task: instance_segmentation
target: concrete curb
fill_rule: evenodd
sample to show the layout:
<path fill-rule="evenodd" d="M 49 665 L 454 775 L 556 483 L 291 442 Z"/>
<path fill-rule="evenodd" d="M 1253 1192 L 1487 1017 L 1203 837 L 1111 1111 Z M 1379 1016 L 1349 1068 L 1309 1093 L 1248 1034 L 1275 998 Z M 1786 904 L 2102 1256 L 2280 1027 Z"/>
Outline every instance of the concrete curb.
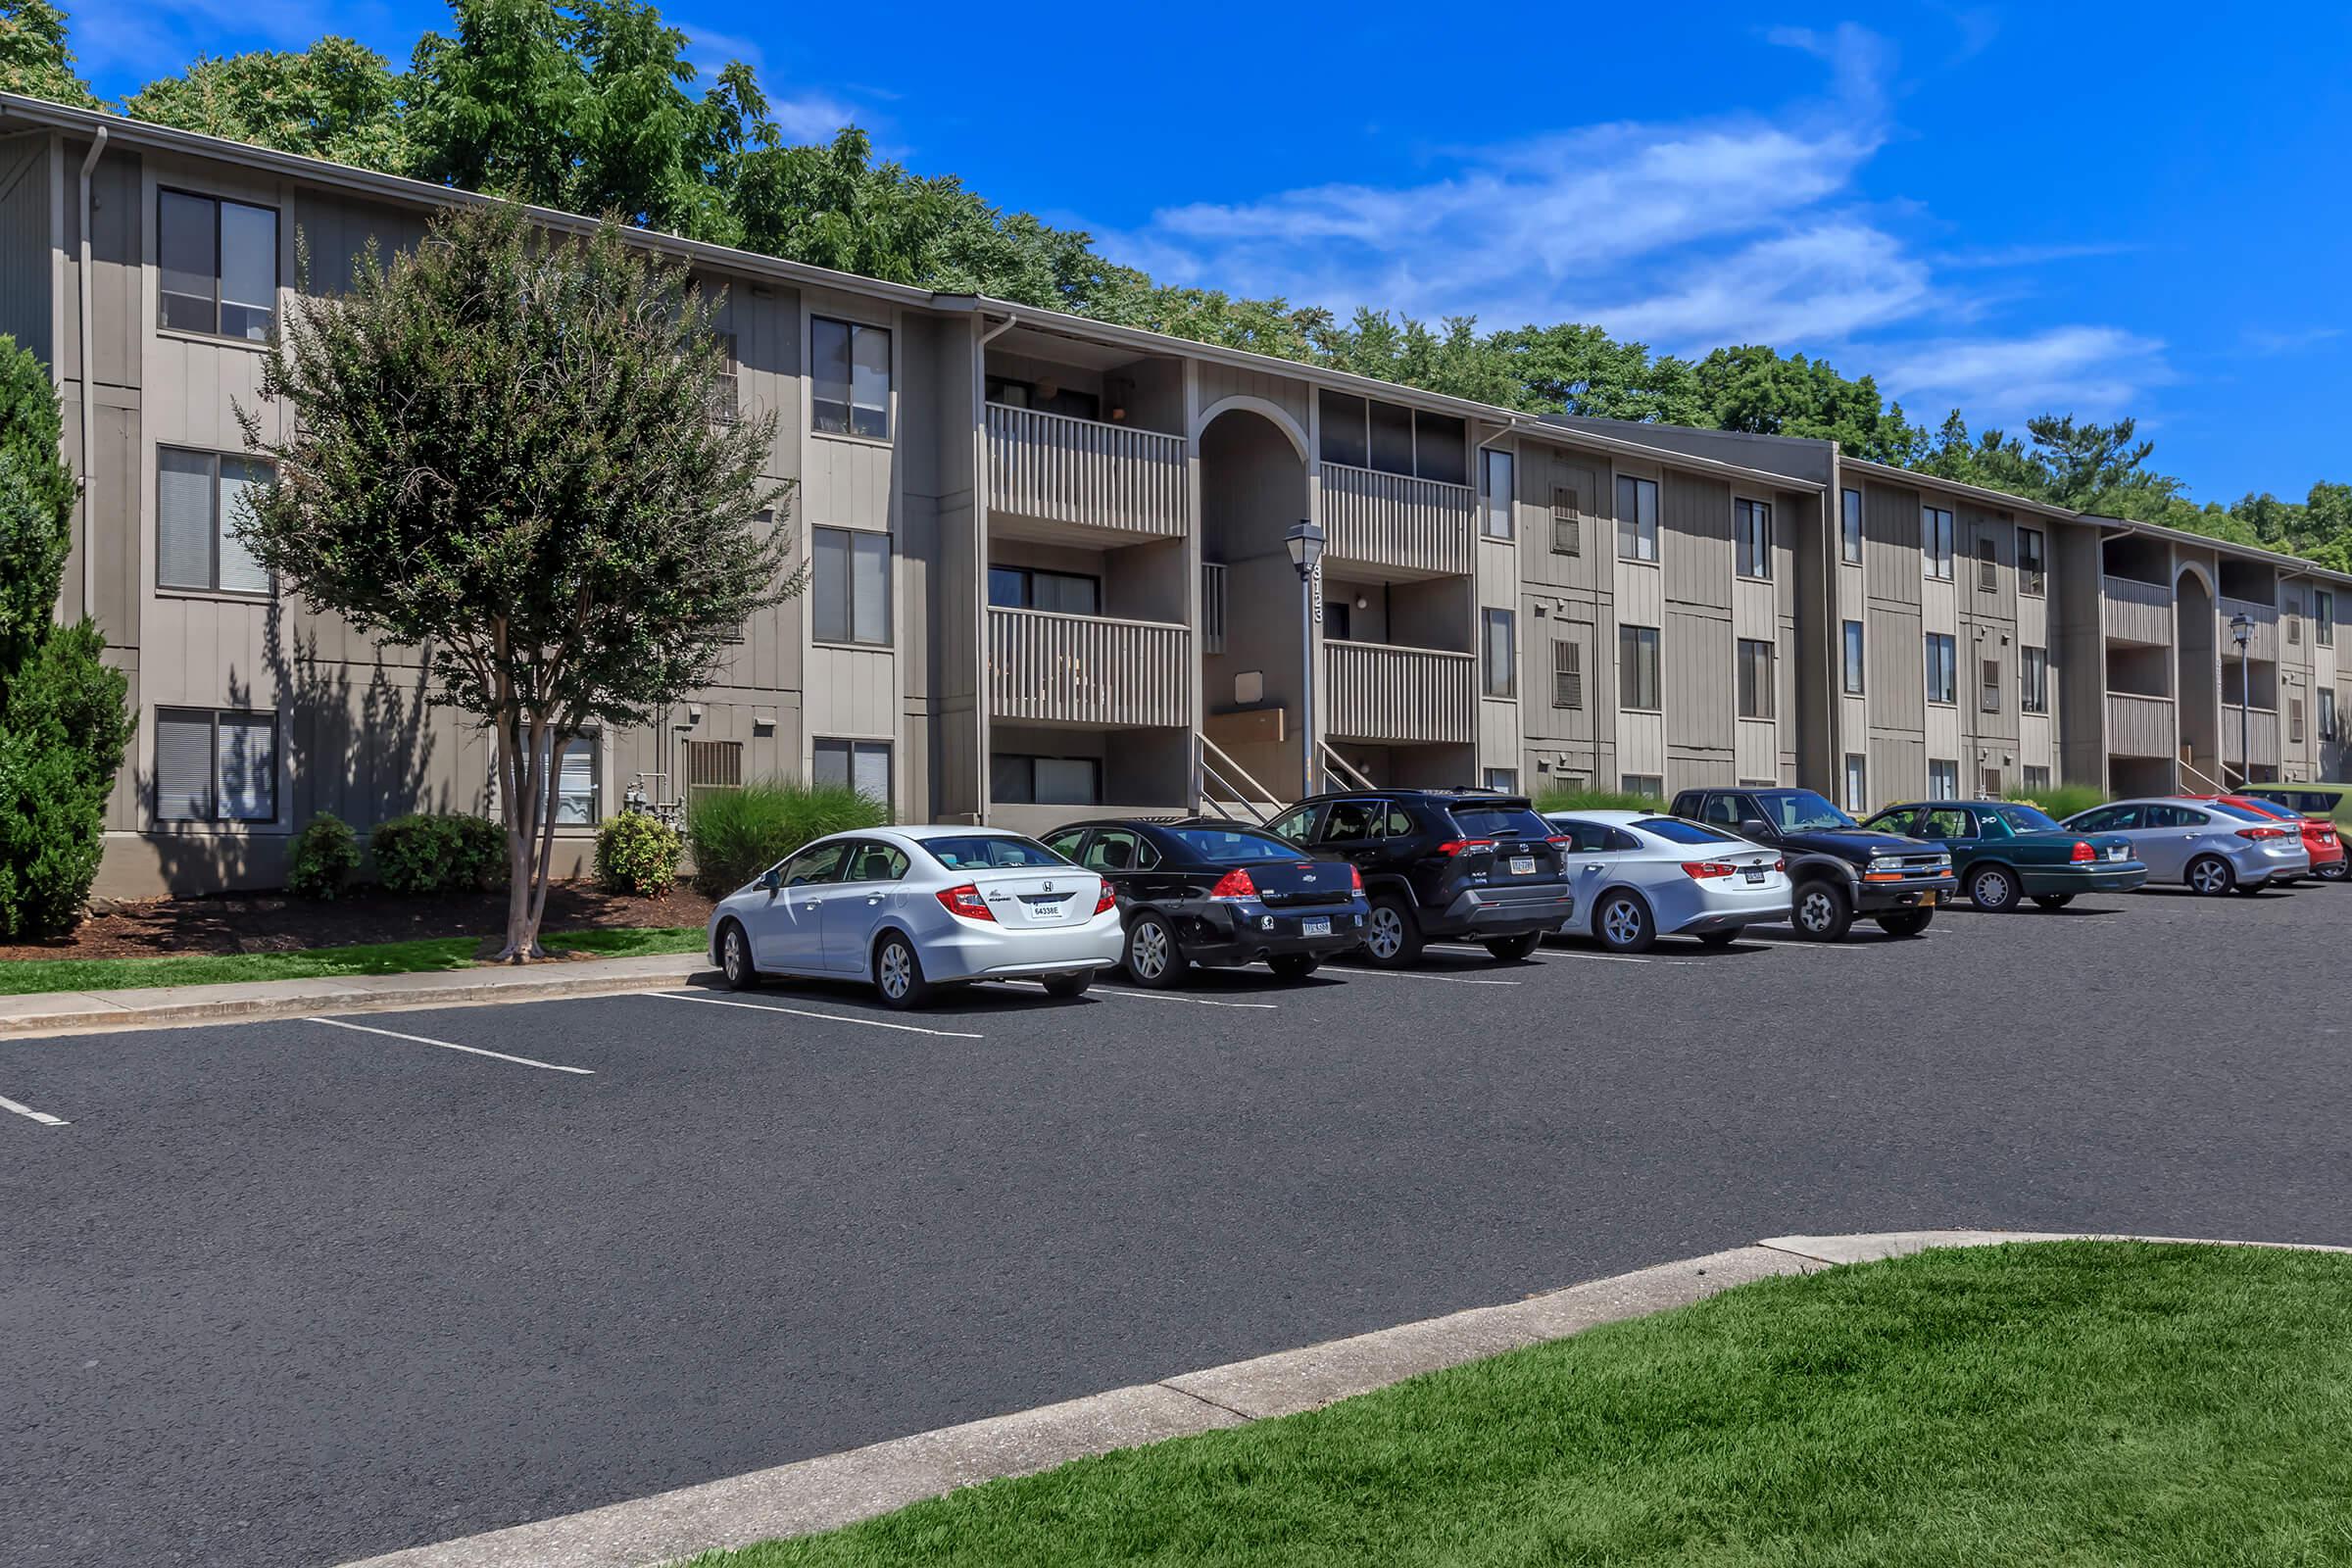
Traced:
<path fill-rule="evenodd" d="M 705 954 L 679 954 L 572 961 L 525 968 L 472 968 L 457 971 L 44 994 L 0 998 L 0 1038 L 118 1031 L 256 1019 L 548 1000 L 661 988 L 676 984 L 710 968 Z"/>
<path fill-rule="evenodd" d="M 1820 1237 L 1793 1235 L 1453 1314 L 802 1461 L 552 1519 L 372 1557 L 346 1568 L 652 1568 L 718 1548 L 837 1528 L 980 1482 L 1040 1472 L 1074 1459 L 1317 1408 L 1419 1375 L 1686 1304 L 1754 1280 L 1903 1255 L 1933 1248 L 2090 1239 L 2242 1245 L 2205 1239 L 1956 1230 Z M 2352 1252 L 2352 1248 L 2313 1246 L 2302 1250 Z"/>

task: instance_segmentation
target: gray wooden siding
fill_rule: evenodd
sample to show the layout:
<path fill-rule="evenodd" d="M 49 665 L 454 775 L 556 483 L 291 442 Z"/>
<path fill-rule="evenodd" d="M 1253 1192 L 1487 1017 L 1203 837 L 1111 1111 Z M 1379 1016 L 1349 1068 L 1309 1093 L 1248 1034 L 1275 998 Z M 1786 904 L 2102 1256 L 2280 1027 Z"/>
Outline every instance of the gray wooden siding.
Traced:
<path fill-rule="evenodd" d="M 1664 595 L 1669 602 L 1729 609 L 1733 571 L 1731 486 L 1723 481 L 1694 477 L 1668 470 L 1660 491 L 1660 560 L 1664 575 Z M 1722 732 L 1723 743 L 1729 745 L 1729 725 Z"/>
<path fill-rule="evenodd" d="M 1464 575 L 1471 569 L 1474 492 L 1472 488 L 1326 463 L 1320 467 L 1323 524 L 1328 538 L 1327 554 L 1334 562 L 1366 564 L 1423 573 Z"/>
<path fill-rule="evenodd" d="M 53 362 L 53 290 L 52 182 L 55 177 L 53 144 L 48 132 L 32 132 L 0 139 L 0 329 L 44 362 Z"/>
<path fill-rule="evenodd" d="M 1917 490 L 1875 482 L 1864 484 L 1865 550 L 1864 561 L 1870 598 L 1914 606 L 1921 602 L 1924 565 L 1922 557 L 1921 497 Z"/>
<path fill-rule="evenodd" d="M 1734 628 L 1728 618 L 1668 609 L 1661 637 L 1661 682 L 1669 747 L 1702 749 L 1730 754 L 1735 744 L 1736 680 Z M 1611 679 L 1615 679 L 1615 662 L 1612 649 Z"/>
<path fill-rule="evenodd" d="M 1349 642 L 1331 642 L 1324 645 L 1328 714 L 1322 727 L 1331 738 L 1363 742 L 1470 744 L 1477 736 L 1477 662 L 1473 656 L 1437 650 Z"/>
<path fill-rule="evenodd" d="M 1872 725 L 1879 728 L 1918 730 L 1926 723 L 1924 630 L 1919 613 L 1874 607 L 1867 614 L 1865 630 L 1866 679 Z"/>

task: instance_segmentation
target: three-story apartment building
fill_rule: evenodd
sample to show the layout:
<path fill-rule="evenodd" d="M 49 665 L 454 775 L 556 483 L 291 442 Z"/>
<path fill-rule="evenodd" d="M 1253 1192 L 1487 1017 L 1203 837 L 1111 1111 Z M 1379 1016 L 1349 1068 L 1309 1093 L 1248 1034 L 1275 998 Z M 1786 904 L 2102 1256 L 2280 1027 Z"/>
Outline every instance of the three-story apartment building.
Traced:
<path fill-rule="evenodd" d="M 789 518 L 809 587 L 748 624 L 720 675 L 644 730 L 584 736 L 562 760 L 565 868 L 633 783 L 659 801 L 773 772 L 855 783 L 908 819 L 975 819 L 1033 829 L 1103 808 L 1160 814 L 1292 798 L 1307 773 L 1373 784 L 1623 785 L 1657 791 L 1735 780 L 1812 783 L 1852 803 L 2079 779 L 2142 789 L 2238 771 L 2235 682 L 2245 683 L 2252 776 L 2341 776 L 2332 607 L 2349 580 L 2286 558 L 2067 512 L 1846 459 L 1831 444 L 1526 415 L 995 300 L 945 295 L 651 234 L 722 298 L 736 410 L 777 416 L 767 472 L 793 485 Z M 380 646 L 305 608 L 242 556 L 231 525 L 243 492 L 271 478 L 244 450 L 236 410 L 283 417 L 258 397 L 263 349 L 297 290 L 334 290 L 368 245 L 411 246 L 451 190 L 29 100 L 0 97 L 0 326 L 52 365 L 67 412 L 66 456 L 86 483 L 61 614 L 93 613 L 132 686 L 138 735 L 110 808 L 102 894 L 274 884 L 299 826 L 329 809 L 362 829 L 408 808 L 492 809 L 487 742 L 430 697 L 416 652 Z M 1328 541 L 1315 587 L 1303 592 L 1285 535 L 1311 519 Z M 2240 662 L 2227 624 L 2242 604 L 2254 632 Z"/>

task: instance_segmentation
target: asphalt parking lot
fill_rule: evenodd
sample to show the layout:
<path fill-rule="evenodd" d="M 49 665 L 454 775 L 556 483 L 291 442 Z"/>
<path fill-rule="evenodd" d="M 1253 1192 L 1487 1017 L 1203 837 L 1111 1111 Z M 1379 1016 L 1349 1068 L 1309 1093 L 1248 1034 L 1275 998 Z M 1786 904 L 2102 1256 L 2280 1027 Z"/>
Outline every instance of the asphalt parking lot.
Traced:
<path fill-rule="evenodd" d="M 11 1564 L 324 1564 L 575 1509 L 1787 1233 L 1996 1225 L 2352 1243 L 2352 1076 L 2341 974 L 2352 889 L 2313 887 L 2244 901 L 2151 892 L 2007 917 L 1949 911 L 1918 942 L 1663 944 L 1645 960 L 1555 947 L 1517 966 L 1443 946 L 1411 976 L 1330 969 L 1300 988 L 1250 970 L 1167 997 L 1099 987 L 1076 1003 L 1002 987 L 909 1017 L 844 986 L 688 993 L 0 1043 L 0 1512 Z"/>

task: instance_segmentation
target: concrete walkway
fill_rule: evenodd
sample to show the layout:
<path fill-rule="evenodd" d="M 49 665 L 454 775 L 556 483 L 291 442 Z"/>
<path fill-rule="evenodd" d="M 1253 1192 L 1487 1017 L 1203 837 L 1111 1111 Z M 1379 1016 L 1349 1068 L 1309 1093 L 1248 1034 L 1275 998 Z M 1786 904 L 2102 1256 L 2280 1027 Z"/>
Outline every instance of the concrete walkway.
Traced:
<path fill-rule="evenodd" d="M 519 967 L 483 966 L 448 971 L 40 994 L 0 997 L 0 1036 L 141 1029 L 221 1021 L 544 1000 L 670 987 L 711 967 L 703 954 L 682 954 L 549 962 Z"/>
<path fill-rule="evenodd" d="M 914 1436 L 522 1526 L 373 1557 L 348 1568 L 653 1568 L 712 1549 L 837 1528 L 987 1480 L 1037 1473 L 1082 1457 L 1309 1410 L 1408 1378 L 1692 1302 L 1754 1280 L 1909 1254 L 1932 1248 L 2085 1239 L 2200 1242 L 2204 1239 L 1985 1231 L 1923 1231 L 1830 1237 L 1788 1236 L 1529 1298 Z"/>

